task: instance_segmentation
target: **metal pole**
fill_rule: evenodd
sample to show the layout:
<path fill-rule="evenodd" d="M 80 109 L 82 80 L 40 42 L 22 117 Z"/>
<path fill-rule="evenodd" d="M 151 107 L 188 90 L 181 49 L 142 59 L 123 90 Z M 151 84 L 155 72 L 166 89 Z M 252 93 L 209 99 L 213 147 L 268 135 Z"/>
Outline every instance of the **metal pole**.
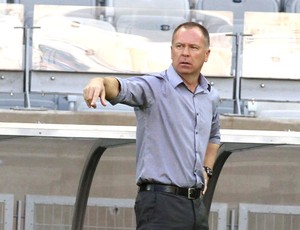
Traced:
<path fill-rule="evenodd" d="M 234 104 L 234 113 L 240 115 L 241 115 L 240 93 L 241 88 L 240 90 L 241 73 L 242 69 L 240 61 L 240 57 L 242 53 L 242 45 L 243 37 L 246 36 L 253 36 L 250 34 L 237 33 L 233 34 L 228 34 L 225 36 L 231 36 L 235 37 L 235 45 L 236 53 L 235 66 L 234 70 L 235 72 L 234 77 L 235 75 L 233 90 L 234 90 L 233 94 Z"/>
<path fill-rule="evenodd" d="M 31 108 L 30 95 L 30 63 L 31 59 L 30 48 L 30 36 L 32 29 L 41 28 L 39 27 L 32 27 L 26 26 L 24 27 L 14 27 L 17 29 L 23 29 L 24 33 L 24 44 L 25 48 L 24 53 L 24 72 L 25 70 L 24 79 L 24 107 L 27 108 Z"/>
<path fill-rule="evenodd" d="M 241 53 L 241 34 L 239 33 L 235 35 L 236 39 L 236 55 L 235 72 L 235 79 L 236 77 L 235 85 L 235 89 L 234 87 L 235 93 L 235 100 L 236 102 L 234 108 L 234 113 L 241 114 L 240 97 L 240 79 L 241 71 L 239 58 Z"/>
<path fill-rule="evenodd" d="M 22 212 L 22 202 L 23 201 L 19 200 L 17 202 L 17 217 L 16 222 L 17 220 L 16 226 L 17 230 L 21 230 L 21 226 Z"/>
<path fill-rule="evenodd" d="M 230 225 L 229 228 L 230 226 L 230 230 L 234 230 L 235 228 L 235 210 L 232 209 L 230 212 Z"/>
<path fill-rule="evenodd" d="M 30 36 L 31 28 L 26 26 L 25 29 L 25 66 L 25 77 L 24 82 L 25 88 L 24 103 L 24 107 L 27 108 L 31 108 L 30 98 L 29 91 L 30 78 L 29 74 L 30 74 L 29 70 L 30 66 L 30 49 L 29 51 L 30 43 Z"/>
<path fill-rule="evenodd" d="M 99 145 L 99 143 L 96 143 L 92 148 L 90 151 L 88 158 L 86 160 L 81 176 L 77 192 L 76 200 L 74 208 L 71 230 L 82 230 L 83 228 L 86 209 L 90 190 L 94 174 L 97 167 L 98 163 L 106 148 Z"/>
<path fill-rule="evenodd" d="M 240 35 L 239 33 L 236 33 L 232 34 L 226 34 L 226 36 L 230 36 L 235 37 L 235 47 L 236 53 L 234 71 L 234 76 L 235 78 L 233 82 L 233 90 L 234 110 L 233 112 L 240 115 L 241 114 L 240 103 L 239 96 L 240 98 L 240 88 L 239 90 L 240 84 L 240 66 L 239 57 L 241 53 L 241 48 Z"/>

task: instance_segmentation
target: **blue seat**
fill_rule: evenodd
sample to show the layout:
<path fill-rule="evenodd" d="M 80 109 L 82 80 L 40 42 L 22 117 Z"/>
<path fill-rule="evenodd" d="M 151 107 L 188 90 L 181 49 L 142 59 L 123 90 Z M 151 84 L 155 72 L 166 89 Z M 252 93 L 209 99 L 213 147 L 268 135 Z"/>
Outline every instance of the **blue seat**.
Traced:
<path fill-rule="evenodd" d="M 201 10 L 224 11 L 232 11 L 234 14 L 234 32 L 242 32 L 243 30 L 243 26 L 244 14 L 246 11 L 255 12 L 279 12 L 280 10 L 280 0 L 225 0 L 199 0 L 197 4 L 196 5 L 196 9 Z"/>
<path fill-rule="evenodd" d="M 32 109 L 43 110 L 54 110 L 58 109 L 58 96 L 54 95 L 46 95 L 34 94 L 30 94 L 29 99 L 30 97 L 30 104 Z M 0 108 L 3 109 L 20 109 L 24 108 L 24 94 L 19 93 L 11 95 L 12 94 L 2 94 L 1 92 L 0 97 Z"/>
<path fill-rule="evenodd" d="M 283 0 L 283 8 L 285 12 L 292 13 L 300 13 L 300 1 L 298 0 Z"/>
<path fill-rule="evenodd" d="M 189 20 L 190 9 L 188 0 L 134 0 L 127 1 L 121 0 L 110 0 L 107 5 L 111 7 L 111 11 L 107 10 L 108 14 L 106 15 L 115 27 L 117 32 L 136 35 L 145 37 L 151 41 L 160 42 L 170 41 L 172 33 L 176 26 L 183 22 Z"/>
<path fill-rule="evenodd" d="M 71 5 L 78 6 L 96 6 L 96 0 L 51 0 L 19 0 L 18 2 L 21 4 L 23 4 L 25 8 L 25 24 L 28 25 L 32 25 L 33 21 L 34 7 L 34 5 L 44 4 L 42 5 L 68 5 L 73 6 Z M 89 12 L 84 16 L 88 17 L 92 17 Z"/>
<path fill-rule="evenodd" d="M 180 24 L 187 20 L 182 17 L 169 16 L 146 15 L 139 15 L 135 16 L 129 15 L 121 15 L 116 25 L 117 31 L 122 33 L 131 34 L 142 36 L 154 42 L 171 42 L 172 34 L 175 28 Z"/>
<path fill-rule="evenodd" d="M 109 6 L 111 6 L 115 8 L 115 16 L 117 17 L 121 15 L 128 14 L 135 14 L 148 15 L 155 14 L 156 10 L 167 12 L 167 14 L 165 15 L 172 16 L 177 16 L 187 18 L 189 13 L 190 5 L 188 0 L 132 0 L 128 1 L 120 0 L 111 0 L 109 4 Z M 117 10 L 121 8 L 124 10 L 119 11 Z M 135 10 L 138 9 L 137 11 Z"/>

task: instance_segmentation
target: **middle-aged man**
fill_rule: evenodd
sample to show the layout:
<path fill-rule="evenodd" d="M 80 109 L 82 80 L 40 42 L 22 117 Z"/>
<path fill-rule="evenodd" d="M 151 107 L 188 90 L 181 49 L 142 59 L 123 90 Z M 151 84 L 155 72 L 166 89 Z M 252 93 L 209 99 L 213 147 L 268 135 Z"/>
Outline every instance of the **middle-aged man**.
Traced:
<path fill-rule="evenodd" d="M 137 229 L 142 230 L 208 230 L 208 216 L 202 200 L 202 196 L 208 180 L 211 176 L 213 167 L 220 142 L 220 126 L 217 108 L 220 96 L 201 73 L 202 65 L 209 60 L 210 48 L 210 41 L 208 31 L 198 23 L 187 22 L 178 26 L 174 31 L 172 39 L 171 51 L 172 63 L 168 69 L 160 73 L 123 79 L 112 77 L 101 77 L 92 79 L 84 89 L 84 97 L 89 107 L 96 107 L 96 101 L 100 98 L 101 104 L 105 107 L 107 99 L 111 104 L 122 103 L 134 107 L 137 120 L 137 131 L 136 141 L 137 149 L 136 172 L 136 182 L 139 188 L 135 205 Z"/>

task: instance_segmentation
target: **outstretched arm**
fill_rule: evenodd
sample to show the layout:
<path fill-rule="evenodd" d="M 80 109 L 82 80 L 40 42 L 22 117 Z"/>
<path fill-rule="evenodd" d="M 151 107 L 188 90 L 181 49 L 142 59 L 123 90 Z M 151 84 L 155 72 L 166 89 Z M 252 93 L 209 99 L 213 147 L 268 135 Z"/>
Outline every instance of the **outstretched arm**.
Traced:
<path fill-rule="evenodd" d="M 98 77 L 90 80 L 90 81 L 85 87 L 83 91 L 83 95 L 85 100 L 88 107 L 96 108 L 96 103 L 98 99 L 100 97 L 100 101 L 103 106 L 106 106 L 106 100 L 110 100 L 113 99 L 119 94 L 120 90 L 120 86 L 119 82 L 116 78 L 112 77 Z"/>

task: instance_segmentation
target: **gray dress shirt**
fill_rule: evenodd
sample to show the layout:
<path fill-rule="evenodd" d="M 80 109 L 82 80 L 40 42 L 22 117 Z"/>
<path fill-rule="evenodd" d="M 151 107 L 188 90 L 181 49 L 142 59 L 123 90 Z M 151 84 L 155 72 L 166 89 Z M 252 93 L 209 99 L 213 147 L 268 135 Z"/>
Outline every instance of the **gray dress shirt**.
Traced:
<path fill-rule="evenodd" d="M 137 122 L 137 132 L 136 141 L 137 151 L 136 180 L 137 184 L 146 183 L 159 183 L 176 185 L 182 187 L 200 187 L 204 184 L 203 173 L 203 163 L 208 143 L 220 143 L 220 130 L 219 118 L 217 108 L 219 101 L 219 96 L 216 90 L 210 86 L 207 80 L 201 75 L 200 83 L 194 93 L 188 90 L 181 78 L 171 65 L 166 71 L 156 74 L 128 78 L 124 79 L 118 78 L 121 87 L 119 95 L 115 99 L 111 101 L 112 104 L 121 103 L 133 106 L 136 114 Z"/>

